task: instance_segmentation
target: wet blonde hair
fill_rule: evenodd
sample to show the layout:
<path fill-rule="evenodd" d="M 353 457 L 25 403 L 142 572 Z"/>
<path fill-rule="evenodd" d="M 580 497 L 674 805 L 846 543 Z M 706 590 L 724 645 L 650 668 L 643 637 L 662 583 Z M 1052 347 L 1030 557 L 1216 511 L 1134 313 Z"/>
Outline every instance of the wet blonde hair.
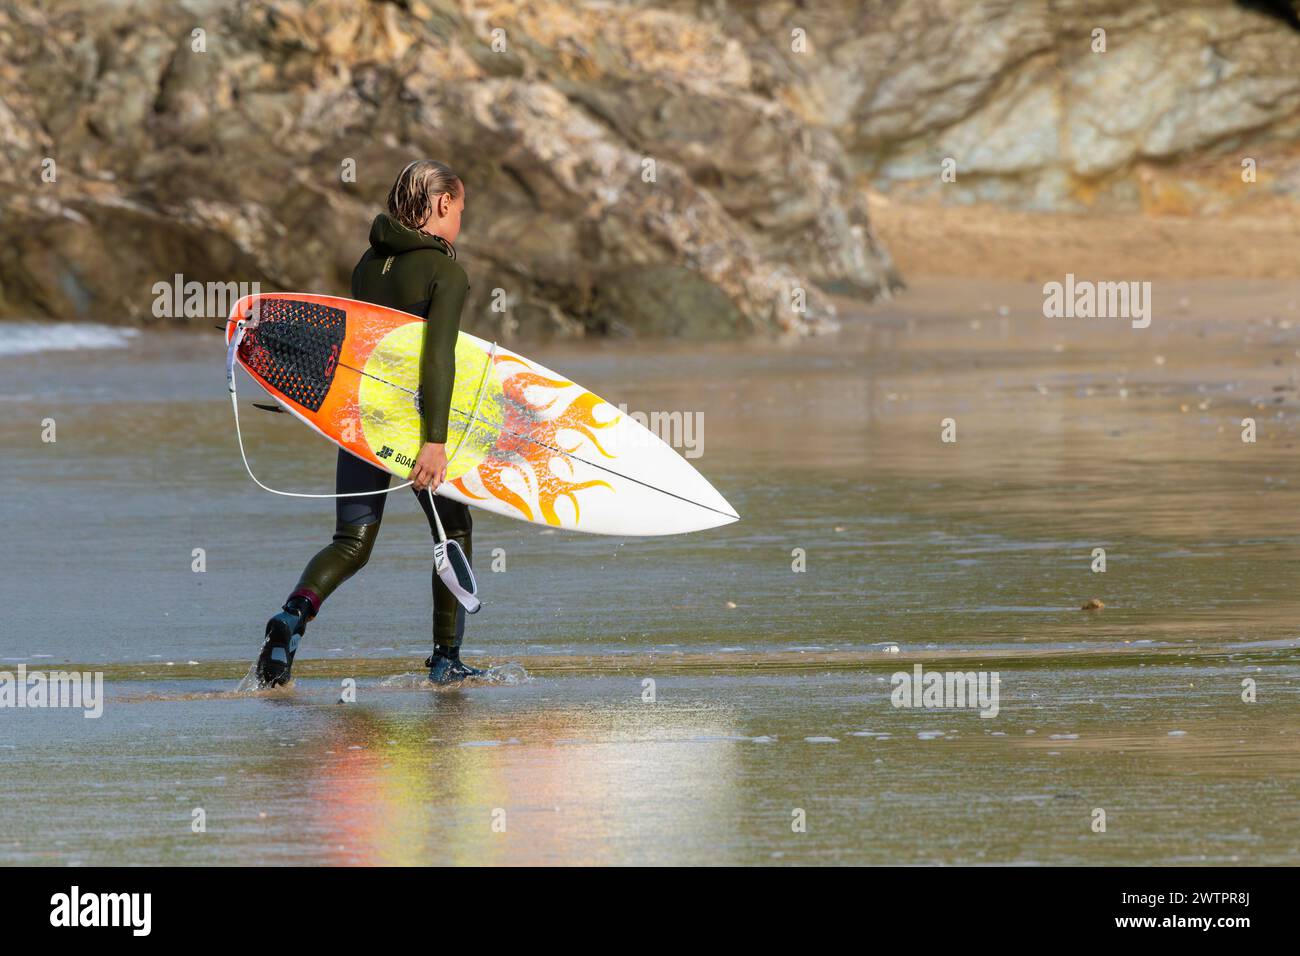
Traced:
<path fill-rule="evenodd" d="M 433 160 L 418 160 L 407 165 L 398 176 L 388 195 L 387 206 L 389 214 L 400 223 L 410 229 L 419 231 L 433 210 L 437 197 L 443 193 L 450 193 L 454 200 L 462 195 L 463 185 L 457 174 L 444 163 Z"/>

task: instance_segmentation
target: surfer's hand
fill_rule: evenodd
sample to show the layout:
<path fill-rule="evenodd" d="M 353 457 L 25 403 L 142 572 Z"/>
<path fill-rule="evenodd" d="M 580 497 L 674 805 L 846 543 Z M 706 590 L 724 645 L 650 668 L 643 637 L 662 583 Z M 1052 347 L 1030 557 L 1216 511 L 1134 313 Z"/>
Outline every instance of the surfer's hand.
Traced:
<path fill-rule="evenodd" d="M 426 443 L 420 450 L 410 475 L 415 491 L 423 491 L 430 487 L 435 489 L 446 480 L 447 460 L 444 444 Z"/>

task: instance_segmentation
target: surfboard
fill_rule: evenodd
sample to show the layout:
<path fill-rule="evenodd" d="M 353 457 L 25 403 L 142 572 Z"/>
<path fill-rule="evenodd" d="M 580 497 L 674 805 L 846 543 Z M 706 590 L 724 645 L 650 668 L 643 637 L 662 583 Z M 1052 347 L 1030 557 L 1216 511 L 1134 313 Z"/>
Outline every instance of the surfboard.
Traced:
<path fill-rule="evenodd" d="M 646 427 L 577 383 L 517 353 L 462 331 L 456 343 L 456 371 L 447 438 L 448 474 L 438 494 L 493 513 L 541 525 L 597 534 L 637 536 L 678 534 L 716 527 L 738 520 L 737 513 L 691 464 Z M 405 480 L 423 443 L 419 381 L 425 322 L 420 316 L 350 299 L 304 293 L 268 293 L 243 297 L 233 306 L 225 329 L 228 344 L 242 323 L 243 333 L 235 353 L 236 361 L 281 407 L 348 452 Z"/>

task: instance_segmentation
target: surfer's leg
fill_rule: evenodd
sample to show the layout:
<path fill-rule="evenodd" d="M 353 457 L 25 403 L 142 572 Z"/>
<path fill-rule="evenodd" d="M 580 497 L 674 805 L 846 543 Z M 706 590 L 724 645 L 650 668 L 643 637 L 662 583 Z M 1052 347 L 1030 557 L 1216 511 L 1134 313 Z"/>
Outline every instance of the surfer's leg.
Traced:
<path fill-rule="evenodd" d="M 289 681 L 294 657 L 307 623 L 319 613 L 321 603 L 342 583 L 362 568 L 368 561 L 382 518 L 386 495 L 376 494 L 355 498 L 342 498 L 336 500 L 336 527 L 332 542 L 311 559 L 281 611 L 268 622 L 263 646 L 256 665 L 258 684 L 262 687 L 279 686 Z M 390 474 L 339 450 L 336 470 L 336 492 L 342 494 L 385 490 L 390 484 Z"/>
<path fill-rule="evenodd" d="M 372 491 L 377 493 L 360 497 L 336 499 L 336 527 L 332 542 L 312 558 L 304 570 L 292 596 L 304 598 L 311 606 L 312 617 L 318 614 L 322 603 L 336 588 L 366 565 L 370 556 L 382 519 L 387 495 L 380 493 L 389 488 L 391 474 L 339 449 L 336 470 L 336 493 L 347 494 Z"/>

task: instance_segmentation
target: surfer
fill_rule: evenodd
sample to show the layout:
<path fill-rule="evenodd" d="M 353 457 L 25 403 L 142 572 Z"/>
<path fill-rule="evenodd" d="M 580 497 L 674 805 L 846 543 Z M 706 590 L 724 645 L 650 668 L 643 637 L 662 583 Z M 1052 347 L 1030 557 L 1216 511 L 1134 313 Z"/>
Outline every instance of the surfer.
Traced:
<path fill-rule="evenodd" d="M 427 488 L 435 489 L 445 480 L 448 463 L 445 446 L 455 371 L 455 347 L 469 280 L 457 261 L 453 244 L 459 235 L 466 191 L 460 178 L 442 162 L 420 159 L 401 171 L 387 198 L 387 212 L 376 216 L 370 229 L 369 245 L 352 274 L 350 297 L 421 316 L 427 321 L 420 371 L 424 441 L 410 474 L 414 489 L 433 532 L 435 508 L 448 538 L 456 541 L 470 558 L 472 521 L 467 505 L 422 493 Z M 336 499 L 336 526 L 332 541 L 310 560 L 280 612 L 269 620 L 255 671 L 259 687 L 286 684 L 305 626 L 319 613 L 322 602 L 341 584 L 367 564 L 382 520 L 391 474 L 339 448 L 336 469 L 336 494 L 376 492 L 372 495 Z M 433 575 L 433 655 L 425 661 L 431 682 L 448 685 L 482 673 L 459 660 L 466 613 L 435 571 Z"/>

